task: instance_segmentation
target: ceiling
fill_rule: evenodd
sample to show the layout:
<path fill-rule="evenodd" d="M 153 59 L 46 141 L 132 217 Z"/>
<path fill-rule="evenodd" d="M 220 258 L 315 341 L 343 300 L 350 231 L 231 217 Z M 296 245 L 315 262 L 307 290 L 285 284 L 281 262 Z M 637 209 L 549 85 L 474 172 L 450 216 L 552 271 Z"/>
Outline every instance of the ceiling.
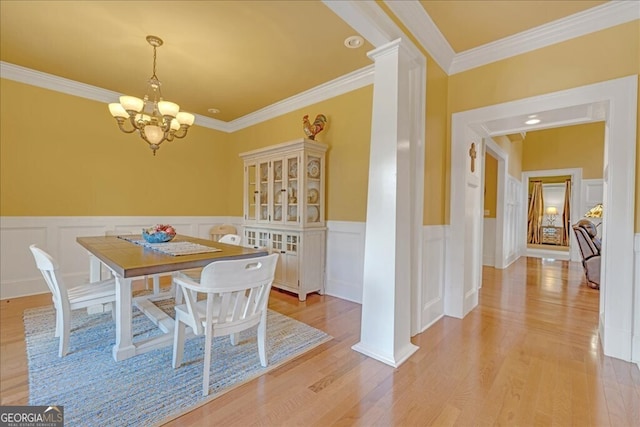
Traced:
<path fill-rule="evenodd" d="M 356 32 L 320 1 L 218 1 L 0 1 L 0 60 L 13 64 L 116 92 L 142 97 L 146 89 L 146 82 L 152 73 L 152 48 L 144 39 L 149 34 L 161 37 L 165 43 L 157 50 L 157 75 L 163 83 L 162 89 L 165 99 L 178 103 L 183 110 L 224 121 L 231 121 L 371 64 L 366 54 L 374 47 L 367 42 L 359 49 L 346 49 L 344 39 Z M 455 52 L 465 51 L 605 3 L 601 1 L 423 1 L 419 3 L 424 7 Z M 219 113 L 208 112 L 211 108 L 220 109 Z"/>

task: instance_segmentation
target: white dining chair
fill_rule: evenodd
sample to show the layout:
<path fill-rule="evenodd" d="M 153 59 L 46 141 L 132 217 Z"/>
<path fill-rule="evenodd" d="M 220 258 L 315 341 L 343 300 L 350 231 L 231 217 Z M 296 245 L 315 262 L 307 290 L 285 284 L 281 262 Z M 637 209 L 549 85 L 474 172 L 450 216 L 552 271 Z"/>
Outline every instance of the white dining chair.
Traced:
<path fill-rule="evenodd" d="M 232 234 L 226 234 L 218 240 L 219 243 L 232 244 L 230 245 L 240 246 L 242 238 L 238 235 Z M 195 269 L 183 270 L 182 273 L 187 276 L 193 279 L 198 280 L 202 272 L 202 268 L 193 268 Z M 179 291 L 178 293 L 176 285 L 172 280 L 172 288 L 171 292 L 174 294 L 176 304 L 182 304 L 182 295 Z"/>
<path fill-rule="evenodd" d="M 114 315 L 113 304 L 115 300 L 115 279 L 109 279 L 98 282 L 81 284 L 71 287 L 67 287 L 59 273 L 59 267 L 56 261 L 45 251 L 33 244 L 29 247 L 34 257 L 37 267 L 41 272 L 52 294 L 52 298 L 56 312 L 56 318 L 55 337 L 60 337 L 59 348 L 59 357 L 64 357 L 68 353 L 71 317 L 71 311 L 99 304 L 112 303 L 112 316 Z"/>
<path fill-rule="evenodd" d="M 217 241 L 223 236 L 227 234 L 237 234 L 237 228 L 230 224 L 223 224 L 214 226 L 210 230 L 210 235 L 212 240 Z"/>
<path fill-rule="evenodd" d="M 242 238 L 242 237 L 236 234 L 225 234 L 225 235 L 221 237 L 218 241 L 220 243 L 230 244 L 238 246 L 241 244 Z"/>
<path fill-rule="evenodd" d="M 212 341 L 214 337 L 229 335 L 232 345 L 237 345 L 239 332 L 257 325 L 257 340 L 259 357 L 262 367 L 267 366 L 266 346 L 265 342 L 267 317 L 267 306 L 271 287 L 274 277 L 278 253 L 256 258 L 212 262 L 203 268 L 199 281 L 180 273 L 174 274 L 174 282 L 183 293 L 186 303 L 175 307 L 175 321 L 172 366 L 177 369 L 182 363 L 184 349 L 186 326 L 190 327 L 196 336 L 205 335 L 203 383 L 203 396 L 209 395 L 209 381 L 211 362 Z M 206 294 L 206 299 L 198 301 L 197 294 Z"/>

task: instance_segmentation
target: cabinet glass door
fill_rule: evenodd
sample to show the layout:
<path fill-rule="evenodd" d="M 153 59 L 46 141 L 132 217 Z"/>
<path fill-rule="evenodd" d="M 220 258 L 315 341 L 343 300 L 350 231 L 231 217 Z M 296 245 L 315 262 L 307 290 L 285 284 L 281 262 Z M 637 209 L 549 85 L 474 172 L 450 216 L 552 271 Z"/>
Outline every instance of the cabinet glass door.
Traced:
<path fill-rule="evenodd" d="M 256 180 L 256 172 L 257 168 L 255 164 L 249 164 L 247 167 L 246 174 L 247 174 L 245 183 L 247 183 L 246 194 L 247 199 L 245 202 L 247 205 L 245 212 L 246 212 L 245 220 L 252 220 L 252 221 L 256 219 L 256 203 L 258 199 L 258 192 Z"/>
<path fill-rule="evenodd" d="M 261 162 L 258 164 L 259 174 L 259 201 L 258 220 L 264 222 L 269 221 L 269 162 Z"/>
<path fill-rule="evenodd" d="M 321 205 L 321 199 L 322 189 L 321 182 L 323 178 L 322 175 L 322 168 L 321 157 L 309 155 L 307 158 L 305 175 L 306 181 L 304 199 L 306 211 L 306 223 L 311 224 L 320 223 L 322 218 Z"/>
<path fill-rule="evenodd" d="M 283 208 L 285 204 L 286 194 L 284 168 L 283 159 L 273 160 L 273 180 L 272 178 L 273 187 L 272 191 L 273 197 L 273 205 L 272 222 L 283 222 Z"/>
<path fill-rule="evenodd" d="M 287 167 L 286 169 L 287 173 L 287 189 L 286 194 L 287 198 L 286 203 L 286 222 L 293 223 L 300 221 L 299 220 L 299 164 L 298 156 L 294 157 L 290 157 L 286 159 Z"/>

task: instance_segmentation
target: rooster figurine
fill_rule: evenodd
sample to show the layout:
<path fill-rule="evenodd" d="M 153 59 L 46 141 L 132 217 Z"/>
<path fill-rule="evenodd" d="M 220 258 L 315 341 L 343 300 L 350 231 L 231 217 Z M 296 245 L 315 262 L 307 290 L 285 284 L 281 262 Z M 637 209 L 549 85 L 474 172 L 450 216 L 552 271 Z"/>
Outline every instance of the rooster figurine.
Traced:
<path fill-rule="evenodd" d="M 309 123 L 308 115 L 303 116 L 303 129 L 306 136 L 311 140 L 315 140 L 315 136 L 323 130 L 327 121 L 325 115 L 320 114 L 315 117 L 313 124 Z"/>

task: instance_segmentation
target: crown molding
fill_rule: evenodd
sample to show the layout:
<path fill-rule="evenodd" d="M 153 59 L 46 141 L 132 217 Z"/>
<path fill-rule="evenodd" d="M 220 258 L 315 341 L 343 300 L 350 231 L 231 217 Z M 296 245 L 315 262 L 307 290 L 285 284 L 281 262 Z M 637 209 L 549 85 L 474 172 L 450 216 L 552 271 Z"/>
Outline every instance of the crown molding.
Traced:
<path fill-rule="evenodd" d="M 636 1 L 611 1 L 604 4 L 549 23 L 485 45 L 456 54 L 448 70 L 449 75 L 454 74 L 551 45 L 635 20 L 640 19 L 640 3 Z"/>
<path fill-rule="evenodd" d="M 244 116 L 230 122 L 226 122 L 201 115 L 195 114 L 196 120 L 195 125 L 229 133 L 242 129 L 304 107 L 354 90 L 368 85 L 373 84 L 374 68 L 372 64 L 296 95 Z M 8 63 L 0 60 L 0 77 L 74 96 L 105 103 L 117 102 L 121 94 L 105 89 Z"/>
<path fill-rule="evenodd" d="M 454 74 L 571 39 L 635 20 L 640 19 L 640 5 L 639 1 L 613 0 L 604 4 L 550 23 L 456 54 L 426 11 L 417 0 L 385 0 L 384 2 L 445 72 L 449 75 Z"/>
<path fill-rule="evenodd" d="M 58 92 L 91 100 L 106 103 L 118 102 L 119 98 L 122 94 L 116 92 L 57 76 L 2 61 L 0 61 L 0 77 L 6 79 Z M 194 124 L 222 131 L 227 131 L 227 126 L 226 122 L 195 114 L 196 119 Z"/>
<path fill-rule="evenodd" d="M 429 53 L 438 65 L 446 72 L 449 68 L 455 56 L 454 51 L 432 19 L 418 1 L 408 1 L 386 0 L 384 2 L 389 8 L 400 20 L 418 41 Z"/>
<path fill-rule="evenodd" d="M 377 5 L 375 1 L 367 0 L 322 0 L 323 4 L 330 9 L 370 43 L 375 47 L 381 46 L 392 40 L 399 38 L 403 36 L 402 32 L 385 12 Z"/>
<path fill-rule="evenodd" d="M 7 79 L 16 81 L 30 85 L 47 89 L 75 96 L 106 103 L 118 102 L 119 94 L 115 92 L 46 73 L 2 61 L 0 61 L 0 77 Z"/>
<path fill-rule="evenodd" d="M 234 132 L 245 128 L 271 119 L 289 112 L 332 98 L 368 85 L 373 84 L 374 74 L 374 64 L 368 66 L 347 74 L 338 78 L 310 89 L 234 120 L 228 123 L 229 127 L 228 132 Z"/>

